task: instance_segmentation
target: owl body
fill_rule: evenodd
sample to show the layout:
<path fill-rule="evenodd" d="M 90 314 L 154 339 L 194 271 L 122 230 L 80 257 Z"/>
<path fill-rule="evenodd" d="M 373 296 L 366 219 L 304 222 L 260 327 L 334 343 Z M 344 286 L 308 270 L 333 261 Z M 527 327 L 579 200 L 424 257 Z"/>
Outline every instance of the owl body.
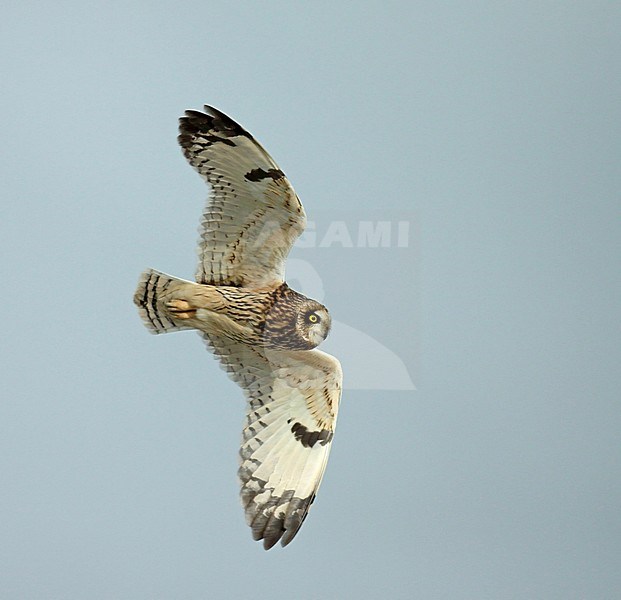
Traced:
<path fill-rule="evenodd" d="M 151 269 L 143 273 L 133 299 L 145 324 L 154 334 L 197 329 L 230 378 L 241 387 L 247 400 L 246 418 L 243 427 L 238 474 L 245 517 L 255 540 L 262 540 L 266 550 L 280 541 L 284 547 L 296 536 L 313 502 L 324 473 L 333 438 L 342 386 L 342 373 L 339 360 L 315 348 L 327 337 L 332 322 L 325 306 L 289 288 L 284 279 L 286 256 L 307 223 L 304 209 L 288 179 L 263 147 L 242 127 L 216 109 L 206 106 L 206 112 L 187 111 L 180 121 L 179 142 L 188 161 L 210 185 L 210 198 L 202 218 L 196 283 L 180 279 Z"/>
<path fill-rule="evenodd" d="M 157 333 L 163 321 L 175 323 L 176 328 L 193 328 L 208 334 L 219 334 L 246 345 L 274 350 L 311 350 L 327 337 L 331 324 L 331 318 L 325 306 L 297 292 L 284 283 L 270 290 L 256 290 L 249 288 L 220 285 L 199 284 L 179 279 L 151 269 L 145 273 L 133 300 L 140 307 L 146 324 Z"/>

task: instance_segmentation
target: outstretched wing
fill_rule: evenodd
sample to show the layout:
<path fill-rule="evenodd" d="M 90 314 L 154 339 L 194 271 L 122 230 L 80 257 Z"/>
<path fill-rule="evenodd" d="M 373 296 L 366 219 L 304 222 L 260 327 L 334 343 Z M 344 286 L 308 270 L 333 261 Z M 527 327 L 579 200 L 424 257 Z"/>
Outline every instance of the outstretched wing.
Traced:
<path fill-rule="evenodd" d="M 293 244 L 304 229 L 306 220 L 304 210 L 291 184 L 272 158 L 252 136 L 225 114 L 209 106 L 205 106 L 206 113 L 189 110 L 180 119 L 180 132 L 178 140 L 188 161 L 208 183 L 211 189 L 209 200 L 203 216 L 196 279 L 198 283 L 255 287 L 278 284 L 284 282 L 284 263 Z"/>
<path fill-rule="evenodd" d="M 249 346 L 215 334 L 202 334 L 231 378 L 243 388 L 248 400 L 246 419 L 240 452 L 240 467 L 238 473 L 241 485 L 241 497 L 247 520 L 255 540 L 263 540 L 264 549 L 269 549 L 280 540 L 283 547 L 292 541 L 301 526 L 317 493 L 327 462 L 335 426 L 342 385 L 342 373 L 339 360 L 318 350 L 306 351 L 271 351 Z"/>

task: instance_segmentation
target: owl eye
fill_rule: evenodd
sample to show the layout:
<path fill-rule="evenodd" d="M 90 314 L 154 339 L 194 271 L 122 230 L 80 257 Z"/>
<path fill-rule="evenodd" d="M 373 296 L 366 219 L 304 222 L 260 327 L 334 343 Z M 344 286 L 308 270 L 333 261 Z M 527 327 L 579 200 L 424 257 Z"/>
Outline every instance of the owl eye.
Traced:
<path fill-rule="evenodd" d="M 318 323 L 320 320 L 320 318 L 316 313 L 312 312 L 308 314 L 306 318 L 309 323 L 314 324 Z"/>

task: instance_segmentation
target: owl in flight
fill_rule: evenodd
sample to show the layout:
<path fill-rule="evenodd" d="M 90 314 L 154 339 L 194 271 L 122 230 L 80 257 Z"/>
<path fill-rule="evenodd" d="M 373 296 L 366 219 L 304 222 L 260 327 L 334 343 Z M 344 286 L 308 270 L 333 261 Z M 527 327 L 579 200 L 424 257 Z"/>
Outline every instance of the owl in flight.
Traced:
<path fill-rule="evenodd" d="M 155 334 L 188 329 L 197 329 L 230 377 L 242 388 L 248 401 L 240 451 L 239 477 L 242 503 L 254 540 L 262 540 L 266 550 L 280 541 L 284 547 L 294 538 L 301 526 L 317 493 L 327 462 L 335 426 L 342 385 L 342 372 L 339 360 L 315 348 L 327 337 L 332 320 L 325 306 L 289 288 L 284 279 L 286 258 L 292 246 L 305 227 L 306 214 L 290 182 L 262 146 L 243 128 L 220 111 L 206 105 L 205 113 L 189 110 L 181 117 L 178 140 L 188 161 L 208 183 L 211 190 L 201 226 L 196 284 L 151 269 L 143 273 L 133 299 L 146 326 Z"/>

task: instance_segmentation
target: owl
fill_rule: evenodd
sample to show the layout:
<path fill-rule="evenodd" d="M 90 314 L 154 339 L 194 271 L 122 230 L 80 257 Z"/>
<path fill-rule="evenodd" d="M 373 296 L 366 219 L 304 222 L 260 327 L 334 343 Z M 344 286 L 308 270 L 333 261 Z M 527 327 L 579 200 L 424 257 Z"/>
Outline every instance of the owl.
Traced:
<path fill-rule="evenodd" d="M 211 193 L 201 222 L 196 283 L 149 269 L 142 274 L 134 299 L 146 327 L 155 334 L 191 329 L 197 330 L 231 379 L 241 387 L 248 401 L 240 451 L 239 482 L 246 519 L 255 540 L 261 540 L 268 550 L 280 540 L 282 547 L 290 543 L 301 527 L 318 490 L 330 452 L 342 388 L 342 372 L 339 360 L 317 349 L 330 330 L 331 318 L 326 306 L 291 289 L 285 281 L 285 262 L 292 245 L 305 228 L 306 218 L 304 208 L 286 176 L 259 143 L 237 123 L 218 110 L 205 105 L 205 112 L 188 110 L 180 120 L 178 141 L 188 161 L 208 183 Z"/>

